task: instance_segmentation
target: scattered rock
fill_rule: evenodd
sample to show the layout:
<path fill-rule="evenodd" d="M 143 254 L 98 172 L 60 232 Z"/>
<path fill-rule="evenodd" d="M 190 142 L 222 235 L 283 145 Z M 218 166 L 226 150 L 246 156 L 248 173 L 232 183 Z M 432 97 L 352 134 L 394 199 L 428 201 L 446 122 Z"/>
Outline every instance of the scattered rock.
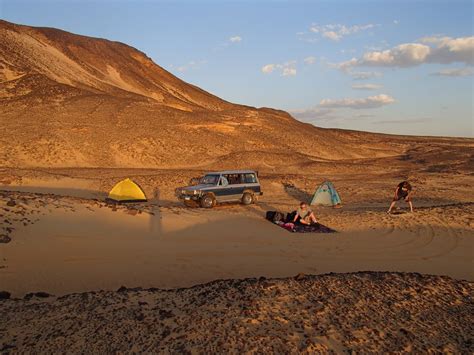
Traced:
<path fill-rule="evenodd" d="M 8 235 L 2 234 L 0 236 L 0 243 L 8 243 L 12 240 L 11 239 Z"/>
<path fill-rule="evenodd" d="M 6 205 L 10 207 L 16 206 L 16 202 L 13 200 L 9 200 Z"/>
<path fill-rule="evenodd" d="M 3 299 L 10 299 L 11 294 L 9 292 L 5 291 L 0 291 L 0 300 Z"/>
<path fill-rule="evenodd" d="M 117 288 L 117 292 L 122 292 L 120 293 L 125 292 L 128 290 L 127 287 L 123 286 L 121 286 L 118 290 Z"/>
<path fill-rule="evenodd" d="M 271 282 L 265 281 L 261 283 L 261 286 L 265 289 L 266 289 L 270 288 L 276 285 L 274 282 Z"/>
<path fill-rule="evenodd" d="M 40 292 L 35 292 L 26 294 L 24 297 L 24 299 L 28 300 L 34 298 L 32 297 L 43 298 L 47 298 L 51 296 L 53 296 L 46 292 L 38 291 Z"/>
<path fill-rule="evenodd" d="M 172 311 L 162 310 L 159 311 L 160 320 L 162 320 L 173 317 L 174 315 Z"/>
<path fill-rule="evenodd" d="M 3 353 L 7 353 L 7 351 L 15 348 L 15 345 L 9 344 L 5 344 L 0 348 L 0 352 Z"/>
<path fill-rule="evenodd" d="M 299 281 L 301 281 L 305 279 L 306 277 L 307 276 L 303 273 L 298 273 L 294 278 L 294 280 Z"/>

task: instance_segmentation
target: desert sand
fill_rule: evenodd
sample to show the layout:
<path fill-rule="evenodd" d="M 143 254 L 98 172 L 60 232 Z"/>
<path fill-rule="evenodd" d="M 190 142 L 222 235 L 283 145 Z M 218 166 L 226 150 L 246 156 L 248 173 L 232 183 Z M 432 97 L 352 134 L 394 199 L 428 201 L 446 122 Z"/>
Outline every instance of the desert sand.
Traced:
<path fill-rule="evenodd" d="M 416 185 L 415 214 L 408 213 L 404 205 L 393 215 L 386 214 L 393 184 L 385 183 L 386 187 L 377 187 L 378 181 L 348 179 L 336 184 L 345 204 L 342 209 L 315 207 L 316 214 L 321 222 L 337 230 L 338 234 L 293 234 L 265 220 L 265 210 L 292 211 L 300 200 L 307 200 L 313 189 L 298 188 L 298 175 L 283 184 L 261 173 L 264 194 L 258 204 L 247 207 L 234 204 L 222 205 L 211 210 L 187 208 L 173 198 L 173 184 L 161 185 L 160 200 L 152 199 L 148 203 L 113 206 L 104 202 L 105 191 L 91 190 L 103 183 L 97 173 L 95 178 L 83 179 L 48 174 L 49 186 L 40 179 L 40 172 L 31 182 L 41 186 L 4 186 L 0 201 L 4 226 L 10 229 L 10 243 L 2 246 L 2 268 L 0 272 L 3 287 L 19 297 L 31 291 L 44 291 L 60 295 L 72 292 L 102 289 L 113 290 L 123 285 L 131 287 L 187 287 L 221 278 L 272 277 L 287 277 L 298 273 L 319 274 L 330 272 L 377 271 L 401 271 L 443 275 L 473 281 L 473 203 L 470 198 L 470 176 L 460 177 L 456 189 L 442 189 L 437 197 L 437 183 L 445 187 L 449 179 L 423 179 Z M 164 178 L 149 171 L 149 178 Z M 152 188 L 140 181 L 146 192 Z M 375 189 L 380 190 L 372 197 L 368 197 Z M 68 173 L 87 174 L 83 170 Z M 74 185 L 84 189 L 71 189 Z M 359 188 L 362 182 L 367 188 Z"/>
<path fill-rule="evenodd" d="M 0 274 L 3 288 L 18 296 L 34 291 L 44 291 L 58 295 L 87 290 L 116 289 L 122 285 L 165 288 L 186 287 L 214 280 L 265 276 L 270 277 L 287 277 L 298 273 L 319 274 L 330 272 L 377 271 L 402 271 L 446 275 L 459 279 L 474 280 L 472 265 L 474 241 L 471 228 L 474 204 L 469 202 L 437 207 L 419 207 L 414 215 L 403 211 L 394 215 L 386 215 L 385 208 L 362 208 L 354 210 L 351 206 L 339 210 L 320 208 L 316 212 L 320 221 L 337 230 L 338 234 L 293 234 L 265 220 L 265 206 L 274 205 L 266 195 L 257 206 L 223 205 L 212 210 L 190 209 L 180 205 L 159 207 L 157 202 L 115 207 L 104 202 L 79 198 L 16 192 L 3 192 L 1 203 L 7 228 L 13 228 L 9 236 L 12 240 L 2 248 L 2 268 Z"/>
<path fill-rule="evenodd" d="M 54 29 L 22 26 L 0 20 L 0 351 L 36 352 L 221 351 L 287 352 L 306 351 L 416 351 L 473 352 L 472 303 L 474 243 L 474 138 L 400 136 L 320 128 L 297 121 L 284 111 L 232 104 L 174 77 L 140 51 L 121 43 L 77 35 Z M 191 178 L 220 169 L 258 169 L 264 194 L 255 205 L 223 204 L 211 210 L 184 207 L 174 196 L 175 188 L 188 184 Z M 267 210 L 293 211 L 301 201 L 309 202 L 317 186 L 326 179 L 333 181 L 344 203 L 341 209 L 313 207 L 320 222 L 338 231 L 333 234 L 293 234 L 263 219 Z M 141 185 L 149 199 L 147 203 L 114 205 L 104 202 L 110 188 L 127 176 Z M 392 215 L 385 214 L 397 183 L 408 179 L 414 187 L 415 213 L 409 213 L 403 203 Z"/>
<path fill-rule="evenodd" d="M 314 207 L 319 220 L 339 232 L 334 234 L 303 234 L 291 233 L 265 220 L 265 210 L 289 211 L 311 195 L 313 183 L 323 177 L 302 175 L 282 176 L 260 173 L 264 193 L 258 204 L 246 207 L 236 204 L 220 205 L 211 210 L 187 208 L 172 198 L 174 178 L 185 180 L 198 172 L 141 171 L 135 177 L 150 195 L 157 185 L 145 181 L 161 181 L 159 198 L 138 204 L 111 205 L 103 202 L 107 192 L 99 187 L 133 171 L 89 171 L 20 171 L 5 168 L 2 176 L 12 184 L 2 186 L 0 201 L 3 235 L 12 240 L 0 245 L 0 283 L 13 299 L 0 301 L 2 349 L 16 351 L 122 351 L 279 351 L 421 351 L 438 350 L 460 352 L 472 352 L 473 224 L 474 206 L 470 192 L 472 175 L 420 175 L 416 184 L 415 214 L 411 214 L 403 204 L 393 215 L 386 215 L 394 181 L 367 174 L 365 179 L 339 175 L 335 183 L 345 203 L 342 209 Z M 318 274 L 301 283 L 290 278 L 298 274 Z M 456 188 L 450 188 L 453 177 L 457 182 Z M 22 184 L 18 184 L 17 175 L 22 174 Z M 422 276 L 411 272 L 442 276 Z"/>

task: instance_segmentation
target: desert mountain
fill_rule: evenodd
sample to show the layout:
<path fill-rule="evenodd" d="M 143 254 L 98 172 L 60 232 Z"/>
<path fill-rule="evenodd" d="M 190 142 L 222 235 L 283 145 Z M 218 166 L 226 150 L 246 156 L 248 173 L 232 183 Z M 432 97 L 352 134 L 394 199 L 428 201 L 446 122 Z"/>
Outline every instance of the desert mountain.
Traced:
<path fill-rule="evenodd" d="M 230 103 L 181 80 L 159 66 L 143 53 L 123 43 L 82 36 L 51 28 L 36 28 L 0 21 L 0 166 L 9 167 L 137 167 L 160 168 L 209 167 L 271 167 L 293 164 L 314 163 L 320 161 L 377 157 L 398 154 L 404 147 L 396 140 L 387 141 L 387 136 L 346 131 L 321 129 L 298 121 L 285 112 L 271 109 L 259 109 Z"/>

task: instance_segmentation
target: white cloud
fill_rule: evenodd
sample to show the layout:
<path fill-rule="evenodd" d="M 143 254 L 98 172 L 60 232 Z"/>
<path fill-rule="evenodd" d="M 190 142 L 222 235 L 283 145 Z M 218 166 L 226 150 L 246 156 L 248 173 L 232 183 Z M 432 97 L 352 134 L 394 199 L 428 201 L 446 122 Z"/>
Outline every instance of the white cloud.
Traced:
<path fill-rule="evenodd" d="M 342 38 L 342 34 L 339 34 L 333 31 L 326 31 L 322 33 L 322 35 L 323 37 L 334 41 L 338 41 Z"/>
<path fill-rule="evenodd" d="M 361 62 L 365 65 L 370 66 L 391 66 L 406 67 L 418 65 L 426 61 L 428 56 L 430 53 L 430 47 L 424 44 L 412 43 L 408 43 L 399 45 L 389 50 L 369 52 L 364 54 Z"/>
<path fill-rule="evenodd" d="M 327 25 L 312 25 L 310 28 L 310 32 L 317 34 L 327 39 L 334 41 L 340 41 L 343 37 L 371 29 L 379 25 L 374 24 L 358 25 L 348 26 L 340 24 L 331 24 Z"/>
<path fill-rule="evenodd" d="M 297 72 L 296 69 L 297 68 L 289 67 L 284 67 L 282 72 L 282 76 L 295 76 Z"/>
<path fill-rule="evenodd" d="M 261 70 L 263 73 L 267 74 L 272 73 L 275 69 L 276 65 L 274 64 L 268 64 L 264 66 L 263 66 Z"/>
<path fill-rule="evenodd" d="M 312 56 L 308 56 L 310 57 L 303 58 L 305 59 L 303 60 L 305 64 L 310 65 L 314 64 L 316 61 L 316 57 Z"/>
<path fill-rule="evenodd" d="M 322 121 L 323 120 L 332 120 L 338 117 L 333 115 L 334 110 L 330 109 L 317 107 L 307 109 L 289 110 L 290 114 L 299 119 L 307 121 L 316 120 Z"/>
<path fill-rule="evenodd" d="M 369 114 L 365 114 L 364 113 L 355 115 L 357 118 L 370 118 L 375 117 L 375 115 Z"/>
<path fill-rule="evenodd" d="M 429 43 L 435 45 L 432 51 L 430 59 L 431 62 L 442 63 L 462 62 L 469 65 L 474 65 L 474 36 L 468 37 L 461 37 L 457 38 L 434 36 L 436 37 L 424 38 L 420 40 L 423 43 Z"/>
<path fill-rule="evenodd" d="M 238 36 L 233 36 L 229 38 L 229 41 L 233 43 L 237 42 L 241 42 L 242 41 L 242 37 Z"/>
<path fill-rule="evenodd" d="M 262 73 L 267 74 L 269 74 L 277 70 L 281 71 L 281 76 L 295 76 L 297 73 L 296 65 L 296 61 L 292 60 L 281 64 L 270 64 L 264 65 L 261 69 Z"/>
<path fill-rule="evenodd" d="M 359 90 L 375 90 L 380 89 L 384 86 L 377 84 L 365 83 L 367 84 L 354 84 L 352 85 L 352 89 Z"/>
<path fill-rule="evenodd" d="M 465 37 L 455 38 L 434 36 L 422 38 L 418 43 L 409 43 L 401 44 L 388 50 L 367 52 L 360 58 L 353 58 L 345 62 L 340 63 L 336 66 L 343 71 L 349 72 L 352 67 L 364 66 L 383 67 L 411 67 L 420 65 L 426 63 L 432 63 L 447 64 L 456 62 L 460 62 L 469 65 L 474 65 L 474 37 Z"/>
<path fill-rule="evenodd" d="M 348 71 L 348 74 L 352 76 L 353 80 L 364 80 L 372 78 L 381 77 L 382 75 L 383 74 L 379 72 L 365 71 Z"/>
<path fill-rule="evenodd" d="M 365 98 L 348 98 L 332 100 L 334 99 L 323 99 L 317 106 L 305 109 L 289 110 L 290 114 L 299 119 L 306 121 L 310 121 L 314 120 L 321 121 L 338 120 L 342 118 L 347 119 L 348 117 L 342 117 L 339 113 L 338 109 L 372 109 L 391 104 L 396 101 L 391 97 L 385 94 L 381 94 L 376 96 L 372 96 Z M 375 116 L 364 112 L 361 114 L 351 115 L 351 117 L 364 118 L 370 118 Z"/>
<path fill-rule="evenodd" d="M 325 99 L 321 100 L 319 106 L 325 108 L 346 108 L 359 109 L 376 108 L 391 104 L 396 101 L 390 96 L 385 94 L 379 94 L 379 95 L 367 97 L 368 98 L 354 98 L 332 99 Z"/>
<path fill-rule="evenodd" d="M 474 71 L 470 68 L 466 67 L 464 68 L 452 68 L 444 69 L 432 74 L 433 75 L 440 76 L 459 77 L 470 76 L 474 75 Z"/>
<path fill-rule="evenodd" d="M 396 125 L 403 124 L 417 124 L 426 123 L 432 121 L 432 118 L 428 117 L 422 117 L 422 118 L 402 119 L 384 120 L 372 122 L 375 124 L 398 124 Z"/>
<path fill-rule="evenodd" d="M 395 19 L 394 21 L 393 19 L 393 24 L 398 25 L 399 24 L 399 20 Z"/>

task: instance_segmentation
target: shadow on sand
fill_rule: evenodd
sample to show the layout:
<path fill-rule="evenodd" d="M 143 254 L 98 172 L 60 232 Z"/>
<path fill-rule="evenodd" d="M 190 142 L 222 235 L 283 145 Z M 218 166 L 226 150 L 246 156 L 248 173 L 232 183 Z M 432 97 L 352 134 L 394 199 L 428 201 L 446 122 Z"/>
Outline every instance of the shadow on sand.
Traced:
<path fill-rule="evenodd" d="M 299 188 L 292 184 L 286 183 L 283 184 L 285 192 L 291 197 L 302 202 L 310 203 L 312 199 L 313 195 Z"/>
<path fill-rule="evenodd" d="M 56 195 L 64 197 L 76 197 L 90 199 L 100 199 L 104 200 L 109 194 L 103 191 L 83 189 L 61 187 L 27 186 L 17 186 L 5 185 L 0 187 L 0 191 L 20 192 L 25 193 L 30 193 L 46 195 Z"/>

